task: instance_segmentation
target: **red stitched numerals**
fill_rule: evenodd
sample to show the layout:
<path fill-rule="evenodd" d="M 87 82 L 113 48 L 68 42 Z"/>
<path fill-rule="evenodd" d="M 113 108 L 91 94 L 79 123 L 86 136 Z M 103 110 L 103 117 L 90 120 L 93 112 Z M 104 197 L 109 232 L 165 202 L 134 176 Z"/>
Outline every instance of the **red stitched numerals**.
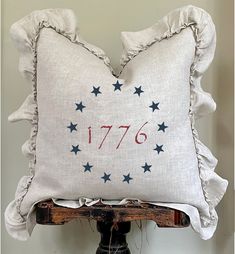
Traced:
<path fill-rule="evenodd" d="M 120 140 L 120 141 L 117 146 L 116 149 L 118 149 L 127 132 L 130 127 L 130 125 L 126 126 L 119 126 L 119 128 L 126 128 L 126 129 L 123 135 Z"/>
<path fill-rule="evenodd" d="M 142 125 L 140 129 L 138 131 L 135 137 L 135 141 L 137 144 L 141 144 L 143 143 L 147 140 L 147 136 L 146 133 L 140 131 L 144 128 L 143 127 L 149 122 L 146 122 L 146 123 Z M 144 137 L 144 140 L 142 141 L 139 140 L 141 135 L 142 136 Z"/>
<path fill-rule="evenodd" d="M 91 126 L 89 126 L 88 129 L 88 142 L 90 145 L 91 141 L 91 137 L 92 139 L 91 132 Z"/>
<path fill-rule="evenodd" d="M 104 125 L 99 128 L 108 130 L 105 133 L 103 138 L 100 143 L 98 147 L 98 149 L 101 149 L 104 144 L 106 139 L 107 139 L 109 134 L 112 128 L 112 131 L 116 131 L 118 129 L 124 129 L 124 132 L 119 141 L 116 147 L 116 149 L 118 149 L 123 141 L 127 133 L 131 126 L 129 125 L 122 125 L 114 129 L 112 125 Z M 134 139 L 135 143 L 140 144 L 144 143 L 147 139 L 147 134 L 143 132 L 143 130 L 144 126 L 149 122 L 145 122 L 140 128 L 136 134 Z M 91 144 L 92 142 L 92 128 L 90 125 L 88 128 L 88 143 Z"/>
<path fill-rule="evenodd" d="M 101 148 L 104 142 L 104 141 L 108 135 L 112 127 L 112 125 L 107 125 L 109 126 L 101 126 L 101 128 L 107 128 L 108 130 L 103 139 L 99 146 L 99 150 Z"/>

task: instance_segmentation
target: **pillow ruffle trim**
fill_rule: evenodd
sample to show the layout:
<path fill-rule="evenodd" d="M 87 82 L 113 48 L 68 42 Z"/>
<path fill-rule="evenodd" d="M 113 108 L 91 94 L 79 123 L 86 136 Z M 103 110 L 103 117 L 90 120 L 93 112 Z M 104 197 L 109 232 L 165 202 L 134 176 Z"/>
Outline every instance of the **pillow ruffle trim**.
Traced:
<path fill-rule="evenodd" d="M 104 62 L 113 74 L 115 74 L 110 64 L 110 60 L 105 54 L 103 50 L 87 42 L 83 39 L 79 33 L 78 29 L 75 15 L 73 11 L 68 9 L 47 9 L 43 10 L 38 10 L 33 12 L 12 25 L 10 31 L 11 36 L 14 42 L 20 53 L 19 69 L 25 78 L 31 81 L 34 75 L 34 67 L 33 62 L 35 58 L 33 52 L 35 50 L 38 37 L 42 28 L 52 28 L 58 33 L 69 39 L 72 42 L 81 45 Z"/>
<path fill-rule="evenodd" d="M 121 60 L 121 66 L 124 68 L 127 63 L 141 52 L 147 49 L 156 42 L 160 42 L 164 39 L 168 39 L 177 34 L 187 27 L 191 27 L 194 33 L 196 44 L 195 58 L 191 70 L 191 77 L 197 81 L 191 83 L 191 101 L 192 105 L 191 108 L 196 118 L 206 115 L 211 112 L 215 111 L 216 105 L 209 93 L 203 91 L 200 85 L 200 79 L 202 75 L 206 70 L 210 64 L 214 56 L 216 37 L 215 28 L 210 16 L 210 15 L 201 9 L 193 6 L 185 6 L 171 12 L 154 25 L 146 29 L 135 32 L 122 32 L 122 41 L 124 49 Z"/>
<path fill-rule="evenodd" d="M 211 153 L 209 149 L 199 140 L 197 132 L 194 125 L 194 120 L 215 111 L 216 105 L 210 94 L 204 91 L 201 86 L 201 79 L 204 72 L 206 71 L 213 59 L 216 43 L 216 34 L 213 22 L 209 14 L 202 9 L 192 6 L 185 6 L 185 7 L 174 10 L 157 23 L 150 27 L 141 31 L 133 32 L 122 32 L 122 39 L 124 50 L 121 61 L 123 68 L 127 65 L 129 61 L 135 57 L 141 52 L 149 48 L 151 45 L 164 39 L 168 39 L 177 34 L 183 29 L 190 27 L 193 31 L 196 44 L 195 55 L 194 60 L 191 66 L 189 81 L 190 85 L 190 107 L 189 114 L 191 121 L 192 130 L 198 161 L 199 173 L 205 198 L 209 206 L 210 218 L 209 218 L 201 214 L 202 223 L 206 226 L 217 223 L 217 215 L 214 208 L 222 198 L 227 188 L 228 181 L 218 176 L 214 171 L 217 164 L 217 160 Z"/>
<path fill-rule="evenodd" d="M 186 6 L 170 13 L 157 23 L 151 27 L 138 32 L 123 32 L 122 35 L 124 50 L 121 62 L 122 69 L 134 57 L 154 43 L 171 37 L 187 27 L 191 27 L 194 32 L 196 43 L 195 59 L 191 69 L 190 82 L 191 96 L 190 117 L 192 125 L 192 131 L 198 160 L 199 172 L 205 197 L 210 209 L 210 218 L 205 217 L 201 213 L 201 221 L 204 226 L 192 222 L 192 226 L 200 234 L 203 239 L 207 239 L 212 236 L 218 219 L 214 208 L 222 198 L 226 190 L 228 182 L 217 175 L 214 171 L 217 161 L 210 152 L 200 141 L 194 126 L 194 117 L 197 118 L 207 114 L 215 110 L 215 103 L 209 94 L 203 91 L 200 85 L 200 80 L 203 73 L 207 68 L 212 60 L 214 55 L 215 43 L 215 31 L 213 23 L 209 15 L 201 9 L 191 6 Z M 101 49 L 88 43 L 79 35 L 74 14 L 71 10 L 61 9 L 50 9 L 34 12 L 12 25 L 11 30 L 11 35 L 20 53 L 19 69 L 25 78 L 32 83 L 32 92 L 18 110 L 9 116 L 9 121 L 13 122 L 21 120 L 26 120 L 30 121 L 32 125 L 30 137 L 22 147 L 23 154 L 29 158 L 29 163 L 30 175 L 22 177 L 18 185 L 15 195 L 15 199 L 8 206 L 5 212 L 5 219 L 6 227 L 10 235 L 20 240 L 26 240 L 30 235 L 35 224 L 34 215 L 32 206 L 28 214 L 22 214 L 20 207 L 34 176 L 36 160 L 36 141 L 38 121 L 37 100 L 37 41 L 42 28 L 51 28 L 74 43 L 81 45 L 104 62 L 114 76 L 116 76 L 110 64 L 110 60 Z M 171 204 L 165 203 L 170 206 L 178 208 L 186 212 L 191 210 L 188 207 L 185 211 L 183 208 L 186 204 Z M 99 200 L 92 200 L 85 198 L 91 205 Z M 81 197 L 78 202 L 84 204 L 84 198 Z M 140 203 L 145 201 L 138 200 Z"/>

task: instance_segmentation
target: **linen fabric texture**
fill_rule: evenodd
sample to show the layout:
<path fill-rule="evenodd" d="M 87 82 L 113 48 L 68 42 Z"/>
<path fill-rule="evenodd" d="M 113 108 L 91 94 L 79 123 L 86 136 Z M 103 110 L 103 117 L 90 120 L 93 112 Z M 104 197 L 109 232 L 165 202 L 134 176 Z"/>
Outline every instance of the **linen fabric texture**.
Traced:
<path fill-rule="evenodd" d="M 225 193 L 228 182 L 214 172 L 217 161 L 206 146 L 199 140 L 194 124 L 195 119 L 214 111 L 216 106 L 211 96 L 202 89 L 200 84 L 202 76 L 213 59 L 216 42 L 215 27 L 209 14 L 197 7 L 187 6 L 174 10 L 151 27 L 135 32 L 121 32 L 123 47 L 120 73 L 116 74 L 111 67 L 109 59 L 101 49 L 85 41 L 80 34 L 73 11 L 65 9 L 51 9 L 35 11 L 11 26 L 11 35 L 20 53 L 19 69 L 32 86 L 32 92 L 18 110 L 9 116 L 10 121 L 28 120 L 32 125 L 31 135 L 22 148 L 23 154 L 29 158 L 29 175 L 22 177 L 18 184 L 14 200 L 10 202 L 5 211 L 6 228 L 11 236 L 20 240 L 25 240 L 30 236 L 35 225 L 35 204 L 40 201 L 50 199 L 59 205 L 76 208 L 85 205 L 89 206 L 99 201 L 108 204 L 124 204 L 134 199 L 140 203 L 144 202 L 173 208 L 183 211 L 189 215 L 192 227 L 204 239 L 211 238 L 217 226 L 218 217 L 215 208 Z"/>

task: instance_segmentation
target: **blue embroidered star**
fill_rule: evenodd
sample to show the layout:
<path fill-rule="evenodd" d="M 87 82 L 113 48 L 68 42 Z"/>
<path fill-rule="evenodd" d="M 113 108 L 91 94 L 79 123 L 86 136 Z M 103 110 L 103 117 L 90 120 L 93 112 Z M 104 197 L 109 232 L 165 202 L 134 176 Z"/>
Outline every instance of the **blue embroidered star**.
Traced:
<path fill-rule="evenodd" d="M 130 173 L 127 175 L 123 175 L 124 179 L 123 180 L 124 183 L 126 181 L 129 185 L 129 181 L 134 179 L 131 177 L 130 178 Z"/>
<path fill-rule="evenodd" d="M 111 181 L 110 176 L 112 175 L 110 174 L 106 174 L 104 171 L 104 176 L 100 178 L 104 179 L 104 183 L 106 183 L 106 181 Z"/>
<path fill-rule="evenodd" d="M 83 110 L 86 106 L 85 107 L 82 103 L 82 101 L 78 104 L 79 103 L 75 103 L 77 108 L 76 107 L 76 111 L 81 110 L 79 111 L 83 112 Z"/>
<path fill-rule="evenodd" d="M 86 165 L 83 165 L 84 169 L 84 172 L 88 171 L 91 172 L 91 169 L 93 166 L 89 164 L 89 163 L 88 161 Z"/>
<path fill-rule="evenodd" d="M 162 150 L 163 145 L 157 145 L 156 143 L 156 148 L 154 150 L 158 152 L 158 155 L 160 152 L 164 152 L 163 148 Z"/>
<path fill-rule="evenodd" d="M 138 94 L 139 98 L 140 96 L 140 94 L 144 92 L 141 88 L 141 86 L 137 87 L 139 88 L 135 87 L 135 91 L 134 94 Z"/>
<path fill-rule="evenodd" d="M 90 93 L 94 93 L 96 97 L 98 94 L 101 94 L 100 87 L 101 86 L 97 87 L 94 87 L 93 85 L 93 91 Z"/>
<path fill-rule="evenodd" d="M 76 129 L 77 124 L 73 124 L 72 121 L 69 126 L 66 127 L 70 129 L 70 132 L 75 131 L 77 131 L 77 127 Z"/>
<path fill-rule="evenodd" d="M 150 167 L 151 169 L 152 165 L 148 165 L 145 161 L 145 165 L 141 167 L 144 169 L 144 173 L 148 171 L 151 172 Z"/>
<path fill-rule="evenodd" d="M 158 101 L 156 104 L 153 100 L 152 102 L 152 103 L 153 104 L 148 107 L 152 108 L 152 112 L 154 112 L 156 109 L 159 110 L 159 106 L 158 108 L 159 104 Z"/>
<path fill-rule="evenodd" d="M 82 150 L 79 149 L 79 145 L 75 146 L 72 145 L 72 150 L 70 151 L 75 153 L 76 156 L 78 152 Z"/>
<path fill-rule="evenodd" d="M 121 91 L 121 86 L 124 84 L 120 84 L 118 80 L 117 81 L 114 85 L 113 83 L 114 89 L 114 91 L 119 90 Z"/>
<path fill-rule="evenodd" d="M 164 122 L 162 124 L 158 124 L 159 128 L 158 131 L 162 131 L 165 132 L 165 129 L 169 127 L 167 126 L 166 126 Z"/>

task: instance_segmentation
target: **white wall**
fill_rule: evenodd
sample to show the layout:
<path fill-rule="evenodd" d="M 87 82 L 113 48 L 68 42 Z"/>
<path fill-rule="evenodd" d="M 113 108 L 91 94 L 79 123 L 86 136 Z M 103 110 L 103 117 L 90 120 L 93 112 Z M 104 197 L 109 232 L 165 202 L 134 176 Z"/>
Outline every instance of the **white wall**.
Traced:
<path fill-rule="evenodd" d="M 198 125 L 202 140 L 212 149 L 219 161 L 217 172 L 223 177 L 228 179 L 230 183 L 227 193 L 218 207 L 218 211 L 220 220 L 216 234 L 211 240 L 203 241 L 191 228 L 183 229 L 157 229 L 151 221 L 143 222 L 143 229 L 141 233 L 136 223 L 132 223 L 132 229 L 128 237 L 129 246 L 133 254 L 139 253 L 142 241 L 142 254 L 153 254 L 157 253 L 172 254 L 233 254 L 233 248 L 233 113 L 233 0 L 220 1 L 216 0 L 180 0 L 176 1 L 168 0 L 159 1 L 153 0 L 138 1 L 130 0 L 102 0 L 96 1 L 86 0 L 42 0 L 38 1 L 32 0 L 2 0 L 2 14 L 3 51 L 2 84 L 2 161 L 2 209 L 4 210 L 8 202 L 13 199 L 17 183 L 21 176 L 27 174 L 27 159 L 21 155 L 21 146 L 29 135 L 30 126 L 26 123 L 9 124 L 6 117 L 18 107 L 29 93 L 31 88 L 27 85 L 18 72 L 18 54 L 9 37 L 9 28 L 12 23 L 27 14 L 36 9 L 53 8 L 57 7 L 72 8 L 77 15 L 81 33 L 86 40 L 104 49 L 107 54 L 112 60 L 113 66 L 118 66 L 121 50 L 120 31 L 127 30 L 131 31 L 143 29 L 151 25 L 172 9 L 188 4 L 192 4 L 204 8 L 211 14 L 216 25 L 218 41 L 215 59 L 203 80 L 205 90 L 209 91 L 216 100 L 218 109 L 216 113 L 200 121 Z M 20 242 L 13 239 L 8 235 L 3 224 L 2 235 L 2 254 L 8 254 L 19 253 L 50 254 L 54 253 L 61 254 L 65 253 L 72 254 L 78 253 L 83 254 L 90 254 L 95 252 L 99 240 L 99 236 L 95 229 L 95 223 L 92 223 L 93 231 L 86 220 L 68 223 L 63 226 L 36 226 L 32 236 L 27 242 Z"/>

